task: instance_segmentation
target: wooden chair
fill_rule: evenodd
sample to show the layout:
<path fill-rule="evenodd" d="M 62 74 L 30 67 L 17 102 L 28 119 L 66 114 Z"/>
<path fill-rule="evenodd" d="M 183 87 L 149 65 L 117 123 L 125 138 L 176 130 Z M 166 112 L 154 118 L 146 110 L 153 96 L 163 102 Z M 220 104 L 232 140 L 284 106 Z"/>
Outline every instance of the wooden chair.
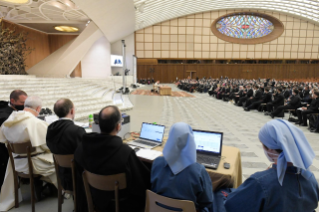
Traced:
<path fill-rule="evenodd" d="M 147 192 L 146 203 L 145 212 L 164 212 L 175 211 L 192 212 L 196 212 L 196 210 L 194 202 L 185 200 L 179 200 L 166 197 L 157 194 L 149 190 L 145 191 Z M 169 207 L 170 208 L 174 209 L 175 210 L 170 210 L 163 207 L 160 205 L 164 205 Z"/>
<path fill-rule="evenodd" d="M 74 154 L 66 155 L 60 155 L 54 154 L 55 169 L 56 171 L 58 187 L 58 212 L 61 212 L 62 210 L 63 199 L 62 190 L 66 193 L 72 195 L 73 195 L 74 201 L 74 212 L 76 212 L 76 194 L 75 175 Z M 59 173 L 59 166 L 64 168 L 68 168 L 71 169 L 72 173 L 73 191 L 67 190 L 63 188 L 61 184 L 61 180 L 58 173 Z"/>
<path fill-rule="evenodd" d="M 115 193 L 115 199 L 114 197 L 116 212 L 119 212 L 119 190 L 124 189 L 127 187 L 126 182 L 126 174 L 122 173 L 114 175 L 99 175 L 91 173 L 85 170 L 82 175 L 88 204 L 88 208 L 89 212 L 93 212 L 95 211 L 91 194 L 90 186 L 91 186 L 96 189 L 106 191 L 114 191 Z"/>
<path fill-rule="evenodd" d="M 22 178 L 30 178 L 31 198 L 32 212 L 36 211 L 35 210 L 35 205 L 36 199 L 35 194 L 34 179 L 35 177 L 39 177 L 42 175 L 33 174 L 33 164 L 31 158 L 31 152 L 33 152 L 37 149 L 34 147 L 32 147 L 32 145 L 30 141 L 26 141 L 28 142 L 18 143 L 14 143 L 8 142 L 7 148 L 8 148 L 9 157 L 11 162 L 14 177 L 14 181 L 15 201 L 15 208 L 19 208 L 18 188 L 19 190 L 18 176 Z M 29 174 L 25 174 L 21 172 L 17 172 L 15 169 L 15 165 L 13 155 L 12 153 L 19 154 L 27 154 L 27 156 L 21 156 L 18 158 L 27 158 L 28 162 Z"/>

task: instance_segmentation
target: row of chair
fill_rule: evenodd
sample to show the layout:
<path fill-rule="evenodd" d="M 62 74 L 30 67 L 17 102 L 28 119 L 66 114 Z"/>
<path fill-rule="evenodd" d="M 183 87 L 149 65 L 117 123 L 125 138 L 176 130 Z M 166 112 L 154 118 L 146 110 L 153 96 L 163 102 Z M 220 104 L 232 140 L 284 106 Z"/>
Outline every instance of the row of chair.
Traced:
<path fill-rule="evenodd" d="M 35 212 L 35 205 L 36 199 L 34 182 L 34 178 L 41 176 L 33 173 L 33 164 L 31 158 L 32 154 L 35 150 L 30 141 L 26 142 L 20 143 L 11 143 L 9 142 L 7 146 L 14 175 L 15 204 L 15 208 L 19 207 L 18 191 L 20 184 L 17 177 L 30 179 L 31 201 L 32 212 Z M 92 212 L 96 211 L 94 207 L 93 200 L 91 195 L 90 186 L 99 190 L 106 191 L 114 191 L 114 200 L 116 212 L 120 212 L 120 205 L 119 190 L 126 189 L 127 186 L 126 181 L 126 174 L 122 173 L 113 175 L 98 175 L 85 170 L 82 175 L 88 206 L 88 211 Z M 63 196 L 63 192 L 73 195 L 74 203 L 74 211 L 76 212 L 76 191 L 75 176 L 74 155 L 60 155 L 54 154 L 55 170 L 56 168 L 58 187 L 58 212 L 62 212 Z M 162 205 L 177 209 L 180 211 L 189 212 L 196 212 L 195 204 L 191 201 L 171 199 L 157 194 L 147 189 L 147 197 L 146 201 L 145 212 L 162 212 L 173 211 L 163 207 Z M 59 167 L 68 168 L 72 169 L 73 191 L 66 190 L 62 187 L 60 178 L 58 175 L 59 171 Z M 15 170 L 14 158 L 12 153 L 22 155 L 26 154 L 28 156 L 18 156 L 21 158 L 27 158 L 28 162 L 29 174 L 20 173 Z"/>

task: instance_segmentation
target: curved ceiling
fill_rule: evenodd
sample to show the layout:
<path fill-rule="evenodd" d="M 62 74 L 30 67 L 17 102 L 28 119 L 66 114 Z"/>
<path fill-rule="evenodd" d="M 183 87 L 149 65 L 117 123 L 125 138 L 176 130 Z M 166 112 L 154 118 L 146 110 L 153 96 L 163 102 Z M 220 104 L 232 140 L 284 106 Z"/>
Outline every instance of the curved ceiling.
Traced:
<path fill-rule="evenodd" d="M 254 9 L 267 10 L 281 13 L 285 13 L 299 18 L 305 20 L 310 21 L 316 24 L 319 24 L 319 0 L 200 0 L 160 0 L 162 1 L 154 0 L 134 0 L 136 21 L 135 28 L 137 30 L 168 20 L 192 14 L 197 13 L 215 10 L 234 9 Z"/>
<path fill-rule="evenodd" d="M 7 20 L 18 23 L 38 23 L 67 22 L 72 22 L 76 21 L 81 22 L 86 22 L 90 19 L 70 0 L 30 0 L 25 4 L 18 4 L 10 3 L 6 0 L 0 0 L 0 17 L 3 17 Z"/>

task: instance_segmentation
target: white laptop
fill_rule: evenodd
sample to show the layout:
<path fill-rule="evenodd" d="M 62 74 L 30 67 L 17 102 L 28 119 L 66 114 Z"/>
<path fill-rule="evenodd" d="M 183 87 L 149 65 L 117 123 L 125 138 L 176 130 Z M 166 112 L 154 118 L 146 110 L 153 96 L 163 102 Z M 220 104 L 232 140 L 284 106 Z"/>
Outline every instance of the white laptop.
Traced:
<path fill-rule="evenodd" d="M 221 158 L 222 147 L 223 133 L 221 132 L 217 132 L 198 130 L 193 130 L 194 139 L 196 144 L 197 158 L 197 162 L 203 165 L 207 168 L 217 169 Z"/>
<path fill-rule="evenodd" d="M 162 145 L 164 135 L 165 131 L 165 127 L 164 125 L 160 125 L 149 123 L 143 122 L 141 127 L 140 136 L 138 139 L 131 141 L 126 144 L 130 145 L 148 149 L 151 149 L 157 146 Z"/>

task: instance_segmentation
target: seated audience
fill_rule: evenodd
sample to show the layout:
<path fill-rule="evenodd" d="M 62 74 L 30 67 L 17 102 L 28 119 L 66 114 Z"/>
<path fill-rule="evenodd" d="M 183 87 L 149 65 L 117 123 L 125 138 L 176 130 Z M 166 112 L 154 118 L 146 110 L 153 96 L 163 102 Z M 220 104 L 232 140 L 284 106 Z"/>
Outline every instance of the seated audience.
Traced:
<path fill-rule="evenodd" d="M 253 97 L 254 92 L 252 91 L 254 90 L 252 90 L 250 85 L 247 85 L 247 90 L 243 92 L 244 94 L 244 96 L 240 98 L 237 104 L 237 106 L 243 106 L 243 105 L 249 98 Z"/>
<path fill-rule="evenodd" d="M 140 212 L 144 211 L 146 195 L 146 189 L 150 189 L 150 171 L 139 159 L 136 155 L 134 150 L 127 145 L 123 143 L 122 139 L 117 135 L 121 128 L 121 122 L 122 118 L 119 109 L 115 106 L 107 106 L 100 111 L 99 116 L 99 124 L 101 133 L 91 133 L 83 135 L 82 142 L 78 144 L 78 147 L 75 153 L 75 160 L 77 172 L 77 211 L 83 211 L 87 212 L 87 203 L 83 184 L 82 175 L 84 169 L 92 173 L 100 175 L 112 175 L 122 173 L 126 173 L 127 187 L 124 191 L 120 191 L 119 195 L 120 199 L 124 199 L 120 204 L 120 211 L 125 212 L 129 211 Z M 97 210 L 102 211 L 115 211 L 114 195 L 114 192 L 106 192 L 91 188 L 93 202 Z"/>
<path fill-rule="evenodd" d="M 11 102 L 4 101 L 0 101 L 0 126 L 2 125 L 5 120 L 7 120 L 13 111 L 23 110 L 24 108 L 24 104 L 26 97 L 27 99 L 27 95 L 24 91 L 20 90 L 15 90 L 13 91 L 12 91 L 9 98 Z M 6 144 L 0 143 L 0 191 L 1 193 L 1 189 L 4 179 L 6 170 L 9 157 L 7 149 L 5 145 Z"/>
<path fill-rule="evenodd" d="M 197 211 L 211 211 L 213 201 L 212 190 L 213 190 L 211 180 L 204 166 L 196 162 L 196 145 L 194 139 L 192 128 L 188 124 L 179 122 L 173 125 L 170 130 L 168 139 L 164 148 L 163 153 L 164 156 L 158 158 L 153 162 L 151 176 L 152 191 L 160 195 L 176 199 L 193 201 L 196 207 Z"/>
<path fill-rule="evenodd" d="M 266 111 L 265 115 L 270 115 L 273 110 L 273 109 L 277 109 L 279 106 L 283 106 L 284 104 L 285 99 L 282 93 L 282 89 L 280 88 L 276 89 L 276 90 L 274 94 L 274 100 L 268 103 L 267 104 L 267 113 Z"/>
<path fill-rule="evenodd" d="M 52 183 L 57 187 L 57 182 L 52 154 L 45 143 L 48 124 L 45 122 L 37 118 L 42 106 L 40 98 L 33 96 L 29 96 L 25 101 L 23 111 L 14 111 L 3 124 L 0 131 L 0 143 L 18 143 L 31 141 L 32 147 L 36 147 L 36 151 L 32 153 L 36 155 L 32 157 L 33 169 L 34 174 L 42 175 L 42 180 Z M 14 206 L 14 190 L 13 171 L 9 159 L 6 174 L 0 196 L 0 211 L 6 211 Z M 22 172 L 28 175 L 28 165 L 26 156 L 14 154 L 15 167 L 18 172 Z"/>
<path fill-rule="evenodd" d="M 315 155 L 305 136 L 301 130 L 288 122 L 280 119 L 276 119 L 265 124 L 261 129 L 259 133 L 259 140 L 261 141 L 266 157 L 273 163 L 271 167 L 264 171 L 258 172 L 252 175 L 240 186 L 236 189 L 231 189 L 232 191 L 227 195 L 224 205 L 227 212 L 254 212 L 258 211 L 271 212 L 276 211 L 281 212 L 285 211 L 312 212 L 318 207 L 319 193 L 318 183 L 313 173 L 309 170 Z M 225 211 L 222 207 L 222 199 L 219 191 L 216 195 L 220 208 L 218 211 Z"/>
<path fill-rule="evenodd" d="M 253 89 L 253 96 L 251 96 L 251 97 L 247 99 L 245 106 L 245 107 L 249 107 L 252 103 L 259 101 L 260 101 L 261 97 L 262 99 L 263 92 L 259 89 L 258 85 L 255 85 Z"/>
<path fill-rule="evenodd" d="M 290 96 L 288 100 L 289 102 L 289 103 L 283 106 L 280 106 L 269 115 L 273 118 L 274 118 L 274 117 L 279 115 L 283 110 L 288 109 L 297 109 L 300 105 L 300 98 L 298 94 L 299 91 L 296 89 L 294 89 L 291 98 Z"/>
<path fill-rule="evenodd" d="M 252 104 L 247 107 L 243 108 L 246 110 L 244 111 L 250 111 L 252 109 L 257 109 L 260 105 L 264 103 L 265 104 L 269 103 L 270 102 L 272 97 L 271 93 L 269 93 L 269 89 L 267 86 L 264 90 L 264 94 L 263 94 L 261 99 L 259 100 L 254 101 Z"/>
<path fill-rule="evenodd" d="M 307 115 L 313 113 L 318 113 L 319 111 L 319 94 L 319 90 L 313 90 L 312 96 L 312 100 L 310 106 L 308 103 L 307 107 L 302 107 L 297 109 L 297 112 L 298 120 L 296 123 L 296 124 L 300 124 L 302 126 L 308 126 L 307 121 Z"/>
<path fill-rule="evenodd" d="M 49 125 L 47 132 L 46 141 L 47 145 L 51 151 L 51 152 L 55 154 L 62 155 L 74 154 L 75 151 L 79 143 L 82 141 L 82 136 L 87 133 L 83 128 L 78 126 L 74 124 L 75 110 L 74 105 L 72 101 L 68 99 L 59 99 L 54 105 L 54 110 L 55 114 L 60 118 L 56 121 Z M 67 168 L 59 167 L 59 176 L 61 180 L 61 184 L 64 189 L 73 191 L 72 174 L 71 169 Z"/>

